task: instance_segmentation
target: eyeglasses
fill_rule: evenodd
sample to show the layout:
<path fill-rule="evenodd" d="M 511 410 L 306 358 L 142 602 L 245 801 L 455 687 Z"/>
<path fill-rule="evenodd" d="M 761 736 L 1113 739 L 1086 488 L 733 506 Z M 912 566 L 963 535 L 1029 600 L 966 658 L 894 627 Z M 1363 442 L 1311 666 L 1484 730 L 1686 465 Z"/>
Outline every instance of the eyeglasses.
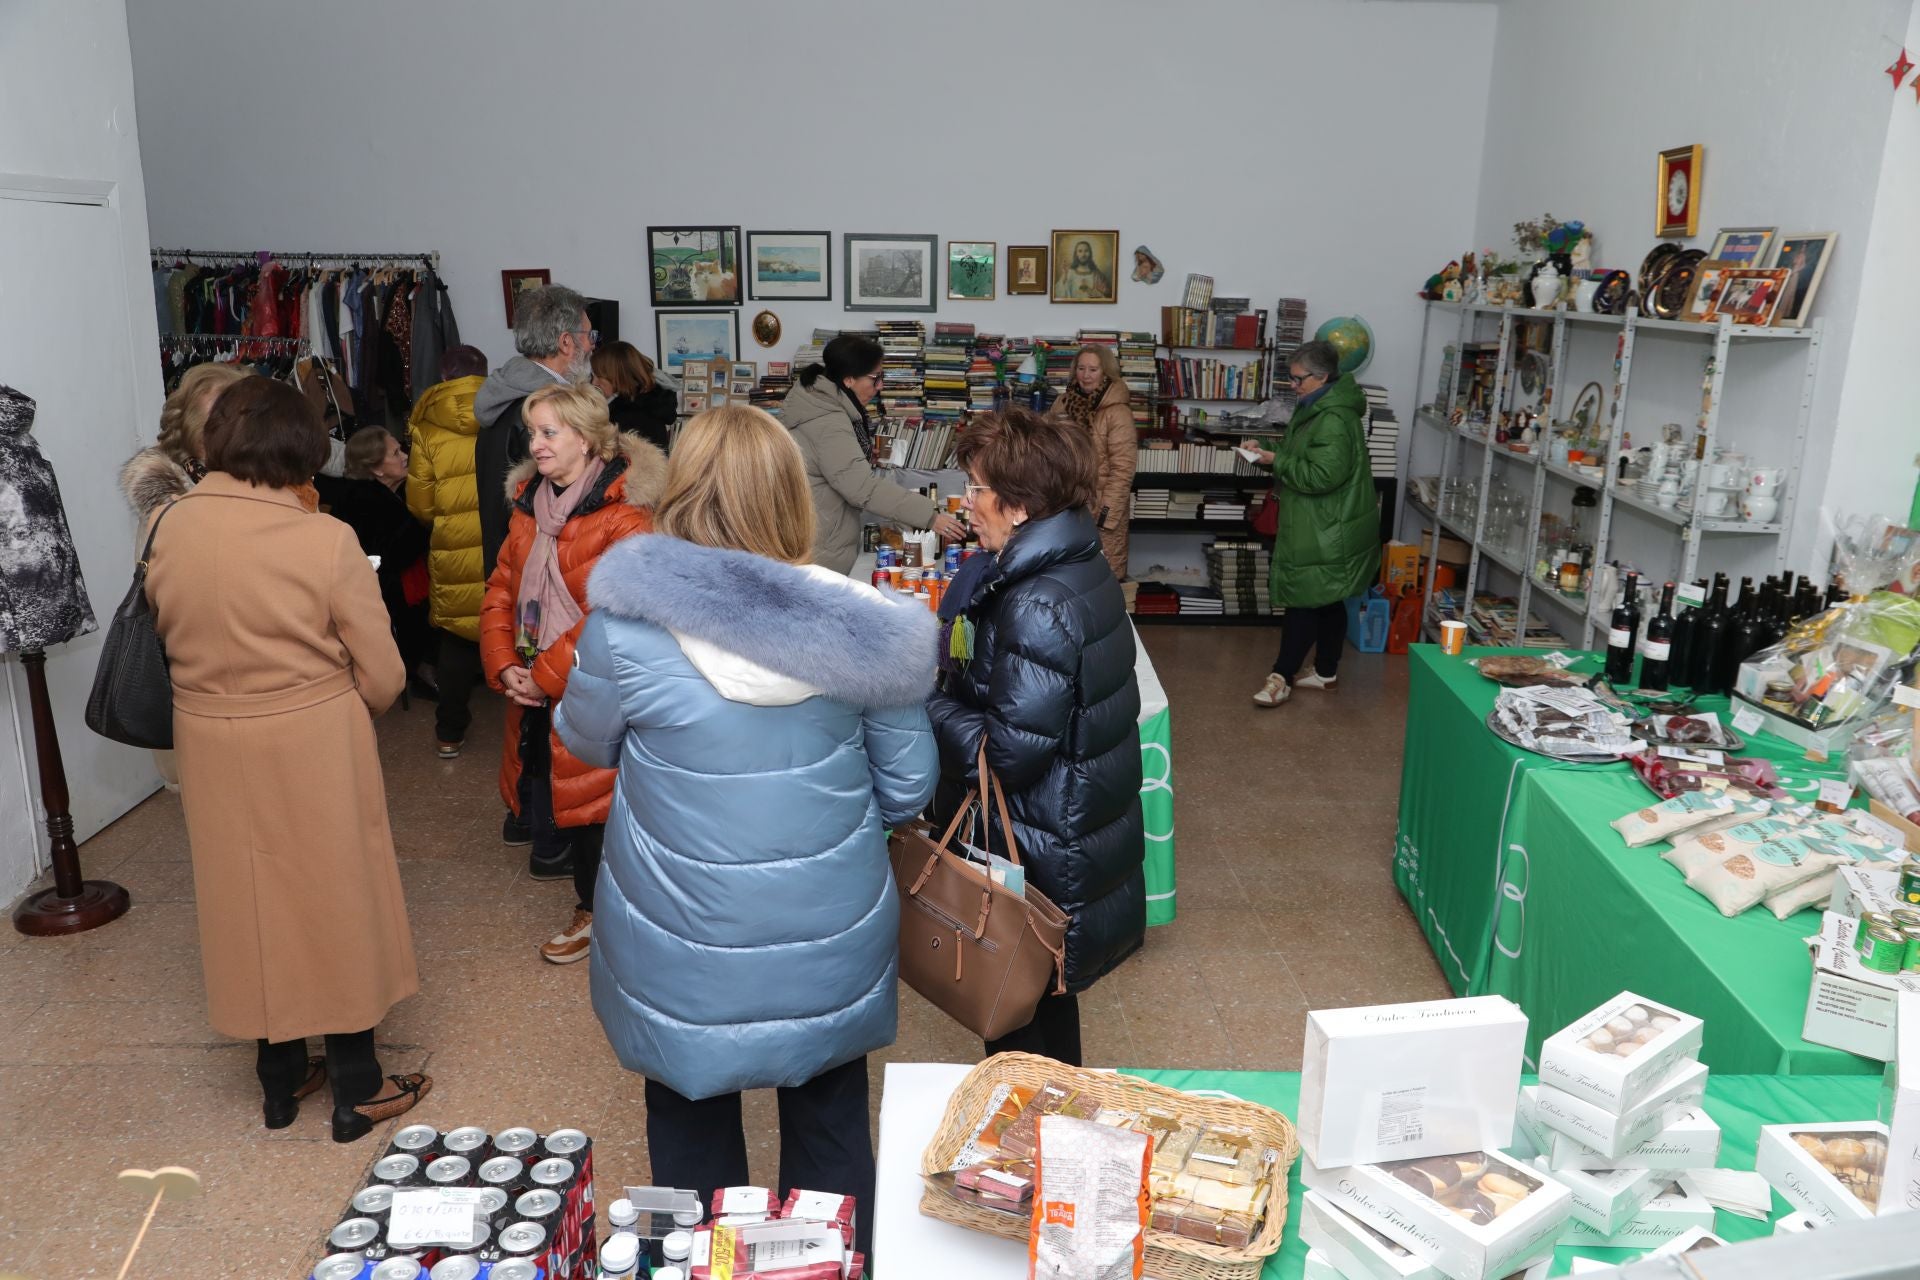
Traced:
<path fill-rule="evenodd" d="M 876 383 L 882 383 L 884 377 L 884 371 L 878 371 L 866 375 L 862 375 L 862 379 Z"/>
<path fill-rule="evenodd" d="M 600 336 L 598 329 L 571 330 L 570 332 L 576 336 L 585 336 L 588 345 L 596 347 Z"/>
<path fill-rule="evenodd" d="M 970 501 L 977 492 L 992 491 L 993 486 L 976 484 L 966 484 L 965 489 L 966 496 Z"/>
<path fill-rule="evenodd" d="M 1288 381 L 1292 384 L 1297 386 L 1317 376 L 1313 374 L 1297 374 L 1289 372 Z"/>

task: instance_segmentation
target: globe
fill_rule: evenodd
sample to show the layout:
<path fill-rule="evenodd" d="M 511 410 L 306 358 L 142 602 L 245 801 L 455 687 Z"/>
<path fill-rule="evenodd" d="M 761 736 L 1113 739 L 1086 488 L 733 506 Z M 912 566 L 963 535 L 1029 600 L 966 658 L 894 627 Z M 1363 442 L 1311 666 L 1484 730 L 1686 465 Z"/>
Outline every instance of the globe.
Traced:
<path fill-rule="evenodd" d="M 1322 324 L 1315 333 L 1316 340 L 1325 341 L 1334 347 L 1339 356 L 1339 373 L 1344 374 L 1356 374 L 1367 365 L 1371 357 L 1374 339 L 1369 325 L 1358 315 L 1331 319 Z"/>

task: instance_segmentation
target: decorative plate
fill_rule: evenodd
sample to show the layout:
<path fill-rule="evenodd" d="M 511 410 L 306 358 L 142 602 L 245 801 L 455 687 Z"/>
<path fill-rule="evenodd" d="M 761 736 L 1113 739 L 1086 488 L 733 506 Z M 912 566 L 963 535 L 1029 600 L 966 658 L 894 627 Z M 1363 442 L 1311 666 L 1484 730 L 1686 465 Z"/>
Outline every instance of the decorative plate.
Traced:
<path fill-rule="evenodd" d="M 1658 318 L 1669 320 L 1679 319 L 1684 309 L 1698 265 L 1706 256 L 1706 251 L 1695 248 L 1683 250 L 1670 259 L 1669 264 L 1660 274 L 1655 290 L 1651 297 L 1651 309 Z"/>
<path fill-rule="evenodd" d="M 761 347 L 771 347 L 779 341 L 782 329 L 781 323 L 776 315 L 769 310 L 763 310 L 752 319 L 751 330 L 756 341 Z"/>
<path fill-rule="evenodd" d="M 1652 299 L 1659 272 L 1663 271 L 1669 260 L 1680 252 L 1679 245 L 1669 241 L 1655 245 L 1643 261 L 1638 274 L 1639 292 L 1643 299 Z"/>
<path fill-rule="evenodd" d="M 1592 302 L 1594 312 L 1600 314 L 1619 315 L 1625 313 L 1632 291 L 1632 276 L 1626 270 L 1613 270 L 1605 274 Z"/>

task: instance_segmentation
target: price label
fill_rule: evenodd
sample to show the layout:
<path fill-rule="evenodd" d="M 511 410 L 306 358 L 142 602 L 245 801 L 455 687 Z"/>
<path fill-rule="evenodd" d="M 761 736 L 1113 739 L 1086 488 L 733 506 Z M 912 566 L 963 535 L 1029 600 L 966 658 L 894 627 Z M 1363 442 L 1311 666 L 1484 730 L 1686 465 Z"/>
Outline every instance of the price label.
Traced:
<path fill-rule="evenodd" d="M 397 1191 L 393 1197 L 387 1237 L 388 1244 L 401 1247 L 438 1244 L 465 1244 L 473 1241 L 480 1194 L 479 1189 L 437 1189 Z"/>
<path fill-rule="evenodd" d="M 1847 779 L 1820 779 L 1817 802 L 1818 806 L 1834 812 L 1842 811 L 1852 799 L 1854 788 Z"/>
<path fill-rule="evenodd" d="M 1734 729 L 1743 734 L 1751 734 L 1763 729 L 1764 719 L 1758 710 L 1748 706 L 1742 706 L 1734 714 L 1732 722 Z"/>
<path fill-rule="evenodd" d="M 1892 690 L 1892 699 L 1895 704 L 1910 708 L 1920 708 L 1920 689 L 1903 684 L 1894 686 Z"/>
<path fill-rule="evenodd" d="M 1896 849 L 1904 848 L 1906 841 L 1905 833 L 1872 813 L 1863 810 L 1850 814 L 1849 819 L 1856 828 L 1889 844 Z"/>
<path fill-rule="evenodd" d="M 1696 584 L 1687 584 L 1676 587 L 1676 602 L 1693 607 L 1703 607 L 1706 597 L 1706 587 Z"/>

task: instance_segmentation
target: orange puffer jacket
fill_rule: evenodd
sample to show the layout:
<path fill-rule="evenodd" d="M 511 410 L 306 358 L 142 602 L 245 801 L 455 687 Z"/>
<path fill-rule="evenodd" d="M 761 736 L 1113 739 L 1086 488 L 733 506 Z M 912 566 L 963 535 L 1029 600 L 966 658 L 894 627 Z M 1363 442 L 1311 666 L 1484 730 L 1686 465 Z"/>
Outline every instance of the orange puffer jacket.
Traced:
<path fill-rule="evenodd" d="M 667 461 L 660 449 L 630 436 L 620 436 L 620 452 L 604 469 L 596 491 L 587 495 L 573 513 L 558 539 L 557 556 L 567 589 L 583 612 L 587 609 L 587 579 L 603 553 L 622 538 L 652 530 L 652 508 L 664 490 Z M 514 649 L 514 617 L 523 568 L 537 532 L 532 512 L 534 467 L 530 459 L 510 471 L 506 486 L 511 508 L 509 529 L 481 607 L 479 642 L 483 667 L 490 686 L 504 692 L 500 673 L 521 661 Z M 551 738 L 553 803 L 557 826 L 572 828 L 606 821 L 616 776 L 614 769 L 595 769 L 577 760 L 555 735 Z M 530 670 L 536 683 L 555 703 L 563 697 L 580 628 L 579 624 L 540 653 Z M 509 700 L 499 781 L 502 799 L 518 815 L 521 706 Z"/>

